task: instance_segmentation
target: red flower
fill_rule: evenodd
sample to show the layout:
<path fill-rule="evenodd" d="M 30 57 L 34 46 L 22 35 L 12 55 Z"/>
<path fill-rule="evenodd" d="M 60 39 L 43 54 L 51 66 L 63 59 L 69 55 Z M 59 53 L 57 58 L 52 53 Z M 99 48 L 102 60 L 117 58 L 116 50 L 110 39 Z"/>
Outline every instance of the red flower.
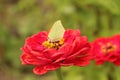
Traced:
<path fill-rule="evenodd" d="M 61 66 L 75 65 L 78 66 L 85 66 L 89 64 L 89 59 L 90 59 L 88 55 L 88 51 L 90 48 L 90 46 L 88 42 L 87 37 L 83 36 L 80 36 L 80 31 L 78 30 L 66 30 L 62 39 L 53 42 L 48 40 L 48 33 L 44 31 L 27 38 L 24 47 L 22 49 L 23 53 L 21 57 L 21 60 L 23 64 L 28 64 L 33 65 L 36 67 L 33 70 L 35 74 L 44 74 L 48 71 L 51 70 L 55 70 L 59 68 Z"/>
<path fill-rule="evenodd" d="M 102 64 L 106 61 L 114 63 L 116 65 L 120 65 L 120 35 L 115 35 L 117 36 L 114 36 L 110 38 L 111 37 L 107 38 L 99 38 L 92 42 L 91 45 L 92 47 L 90 52 L 92 56 L 93 56 L 96 62 L 96 64 L 99 64 L 97 65 Z"/>

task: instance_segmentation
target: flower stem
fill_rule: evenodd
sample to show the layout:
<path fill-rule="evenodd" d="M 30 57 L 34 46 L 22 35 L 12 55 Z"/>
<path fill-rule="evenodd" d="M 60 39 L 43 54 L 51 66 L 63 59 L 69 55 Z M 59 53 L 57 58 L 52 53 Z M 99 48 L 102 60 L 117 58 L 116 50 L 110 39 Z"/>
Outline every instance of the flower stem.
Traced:
<path fill-rule="evenodd" d="M 58 80 L 63 80 L 63 78 L 61 72 L 61 68 L 60 68 L 56 70 L 56 75 L 57 73 Z"/>

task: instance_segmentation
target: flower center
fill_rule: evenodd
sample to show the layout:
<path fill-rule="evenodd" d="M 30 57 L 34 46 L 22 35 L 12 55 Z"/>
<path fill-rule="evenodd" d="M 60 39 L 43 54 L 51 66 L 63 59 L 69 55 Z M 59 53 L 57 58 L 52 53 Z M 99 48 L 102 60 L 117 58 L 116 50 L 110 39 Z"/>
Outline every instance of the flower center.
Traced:
<path fill-rule="evenodd" d="M 103 53 L 107 53 L 114 52 L 116 50 L 117 46 L 112 44 L 108 42 L 105 47 L 105 45 L 102 45 L 101 49 Z"/>
<path fill-rule="evenodd" d="M 47 48 L 52 48 L 59 49 L 64 43 L 64 39 L 63 38 L 57 41 L 52 41 L 48 40 L 43 42 L 42 45 Z"/>

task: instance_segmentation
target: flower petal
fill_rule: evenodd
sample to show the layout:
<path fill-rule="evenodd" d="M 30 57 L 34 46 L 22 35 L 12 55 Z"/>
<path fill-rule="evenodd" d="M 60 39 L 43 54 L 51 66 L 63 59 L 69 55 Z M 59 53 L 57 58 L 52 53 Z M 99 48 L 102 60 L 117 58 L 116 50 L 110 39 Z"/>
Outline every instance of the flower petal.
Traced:
<path fill-rule="evenodd" d="M 42 75 L 46 73 L 47 72 L 49 71 L 43 67 L 39 66 L 36 66 L 33 70 L 34 73 L 40 75 Z"/>
<path fill-rule="evenodd" d="M 57 64 L 48 64 L 50 65 L 46 65 L 45 68 L 48 70 L 55 70 L 59 68 L 61 66 Z"/>

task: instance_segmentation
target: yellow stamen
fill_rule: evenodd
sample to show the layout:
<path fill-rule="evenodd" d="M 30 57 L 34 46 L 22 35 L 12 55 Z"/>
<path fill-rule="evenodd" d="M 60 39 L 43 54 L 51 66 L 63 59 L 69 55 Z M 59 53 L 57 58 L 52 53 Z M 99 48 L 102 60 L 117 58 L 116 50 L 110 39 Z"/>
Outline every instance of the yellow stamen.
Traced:
<path fill-rule="evenodd" d="M 61 45 L 64 43 L 64 39 L 62 39 L 59 41 L 59 45 L 60 43 Z"/>
<path fill-rule="evenodd" d="M 43 42 L 42 45 L 47 48 L 52 48 L 59 49 L 64 43 L 64 39 L 60 39 L 59 41 L 53 41 L 53 42 L 48 40 Z"/>
<path fill-rule="evenodd" d="M 103 45 L 101 45 L 101 49 L 103 53 L 107 53 L 112 52 L 116 50 L 117 46 L 112 44 L 109 42 L 105 45 L 107 46 Z"/>
<path fill-rule="evenodd" d="M 49 41 L 46 41 L 41 44 L 44 45 L 46 47 L 48 47 L 49 43 Z"/>

